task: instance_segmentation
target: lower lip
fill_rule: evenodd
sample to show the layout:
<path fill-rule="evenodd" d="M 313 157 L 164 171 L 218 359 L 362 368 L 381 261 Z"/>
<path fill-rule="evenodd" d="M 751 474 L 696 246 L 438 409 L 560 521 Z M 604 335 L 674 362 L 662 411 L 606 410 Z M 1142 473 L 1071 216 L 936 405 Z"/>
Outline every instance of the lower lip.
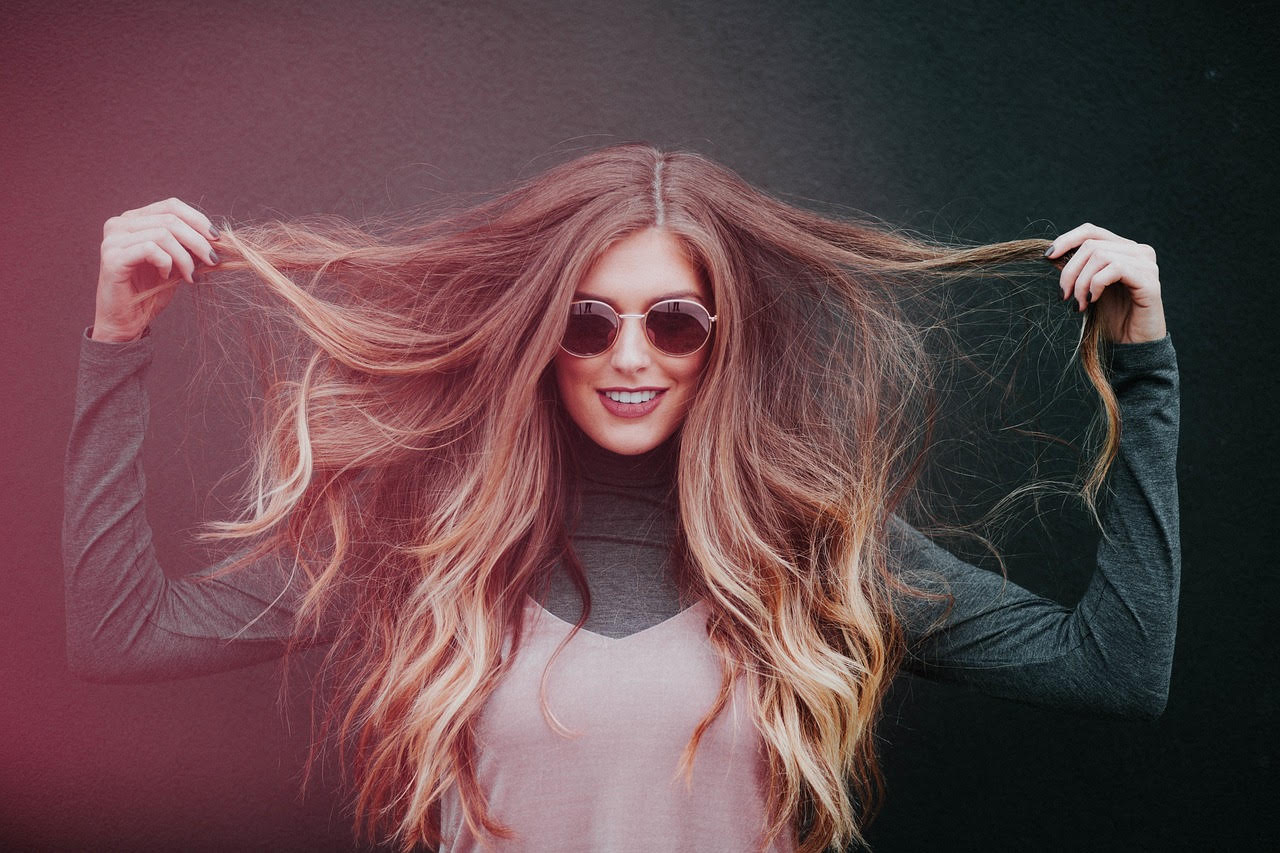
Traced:
<path fill-rule="evenodd" d="M 666 391 L 661 391 L 652 399 L 643 403 L 623 403 L 615 401 L 602 392 L 597 392 L 600 399 L 605 408 L 613 415 L 625 418 L 636 418 L 644 416 L 656 409 Z"/>

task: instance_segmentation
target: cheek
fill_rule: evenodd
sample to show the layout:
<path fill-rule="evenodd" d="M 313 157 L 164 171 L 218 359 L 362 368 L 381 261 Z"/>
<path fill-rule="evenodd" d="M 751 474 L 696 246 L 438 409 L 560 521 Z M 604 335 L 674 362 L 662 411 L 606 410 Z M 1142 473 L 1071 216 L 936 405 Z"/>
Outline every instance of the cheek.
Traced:
<path fill-rule="evenodd" d="M 561 353 L 554 362 L 554 369 L 557 388 L 559 392 L 562 404 L 572 410 L 583 393 L 583 388 L 590 388 L 587 366 L 584 361 Z"/>
<path fill-rule="evenodd" d="M 689 359 L 681 367 L 680 378 L 686 383 L 695 388 L 700 386 L 709 358 L 709 352 L 704 351 Z"/>

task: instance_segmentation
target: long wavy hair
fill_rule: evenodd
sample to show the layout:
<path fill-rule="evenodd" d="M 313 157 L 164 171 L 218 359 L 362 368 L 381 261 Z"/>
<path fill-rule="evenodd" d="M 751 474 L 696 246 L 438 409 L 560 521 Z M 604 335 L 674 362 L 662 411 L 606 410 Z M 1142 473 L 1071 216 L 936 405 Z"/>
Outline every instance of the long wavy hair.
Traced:
<path fill-rule="evenodd" d="M 928 239 L 871 220 L 804 210 L 753 188 L 731 171 L 698 154 L 629 143 L 589 153 L 467 206 L 363 227 L 337 217 L 223 226 L 222 264 L 201 287 L 236 279 L 252 334 L 238 341 L 251 349 L 261 398 L 254 404 L 253 455 L 240 518 L 206 525 L 204 538 L 252 541 L 231 571 L 271 552 L 287 553 L 304 572 L 306 590 L 294 637 L 301 643 L 325 625 L 337 626 L 325 667 L 335 689 L 323 724 L 353 775 L 358 830 L 403 846 L 440 843 L 439 800 L 456 785 L 469 829 L 478 836 L 513 834 L 489 809 L 472 761 L 478 715 L 518 652 L 527 595 L 537 595 L 560 559 L 586 588 L 565 527 L 570 448 L 551 368 L 576 286 L 611 244 L 654 226 L 674 234 L 708 285 L 720 319 L 698 393 L 683 425 L 679 451 L 677 543 L 685 593 L 709 604 L 708 635 L 722 662 L 721 692 L 689 740 L 679 770 L 690 774 L 700 739 L 744 678 L 770 770 L 765 846 L 786 832 L 805 853 L 860 843 L 883 789 L 874 733 L 886 693 L 906 650 L 896 602 L 930 594 L 907 585 L 890 567 L 887 523 L 912 492 L 929 449 L 937 410 L 937 363 L 925 343 L 930 327 L 910 315 L 912 301 L 957 280 L 1040 260 L 1045 238 L 973 246 Z M 1105 434 L 1076 484 L 1090 510 L 1119 443 L 1118 410 L 1104 371 L 1098 325 L 1086 321 L 1077 356 L 1100 401 Z"/>

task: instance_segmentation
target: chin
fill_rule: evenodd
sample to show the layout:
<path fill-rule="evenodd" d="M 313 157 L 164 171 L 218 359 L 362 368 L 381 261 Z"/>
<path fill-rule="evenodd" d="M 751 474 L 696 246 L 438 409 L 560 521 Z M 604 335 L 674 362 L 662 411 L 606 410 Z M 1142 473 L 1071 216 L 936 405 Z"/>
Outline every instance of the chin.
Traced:
<path fill-rule="evenodd" d="M 678 424 L 642 429 L 614 428 L 603 425 L 593 425 L 594 429 L 584 429 L 585 433 L 599 446 L 611 452 L 629 456 L 643 454 L 656 448 L 669 438 L 677 429 Z"/>

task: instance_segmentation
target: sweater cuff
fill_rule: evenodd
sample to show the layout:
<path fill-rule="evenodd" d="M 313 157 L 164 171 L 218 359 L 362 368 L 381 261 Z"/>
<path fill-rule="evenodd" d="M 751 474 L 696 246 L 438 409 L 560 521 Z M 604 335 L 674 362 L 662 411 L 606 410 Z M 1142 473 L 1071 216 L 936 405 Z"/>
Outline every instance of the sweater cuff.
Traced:
<path fill-rule="evenodd" d="M 1176 355 L 1170 334 L 1166 334 L 1163 338 L 1135 343 L 1112 343 L 1110 347 L 1109 368 L 1113 383 L 1143 375 L 1152 374 L 1172 368 L 1176 371 Z"/>
<path fill-rule="evenodd" d="M 113 371 L 122 370 L 128 373 L 150 362 L 154 352 L 154 342 L 151 337 L 151 328 L 147 326 L 140 337 L 132 341 L 120 342 L 108 342 L 95 340 L 90 337 L 93 327 L 89 326 L 84 329 L 81 337 L 80 358 L 82 365 L 97 368 L 109 368 Z"/>

